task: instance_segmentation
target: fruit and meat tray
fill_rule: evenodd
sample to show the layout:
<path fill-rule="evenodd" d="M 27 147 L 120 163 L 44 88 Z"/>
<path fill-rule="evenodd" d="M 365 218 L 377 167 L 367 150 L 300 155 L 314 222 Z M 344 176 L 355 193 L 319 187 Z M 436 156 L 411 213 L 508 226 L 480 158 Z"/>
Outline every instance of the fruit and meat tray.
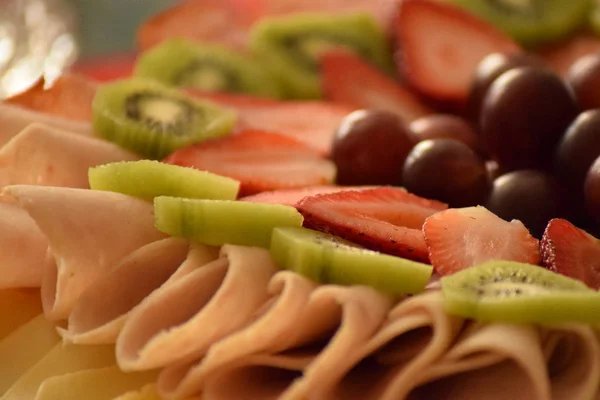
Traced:
<path fill-rule="evenodd" d="M 600 400 L 600 165 L 600 5 L 591 1 L 391 0 L 379 1 L 187 0 L 151 18 L 138 28 L 138 55 L 129 62 L 108 59 L 104 65 L 75 67 L 53 82 L 41 82 L 0 104 L 0 400 L 430 400 L 530 399 L 537 400 Z"/>

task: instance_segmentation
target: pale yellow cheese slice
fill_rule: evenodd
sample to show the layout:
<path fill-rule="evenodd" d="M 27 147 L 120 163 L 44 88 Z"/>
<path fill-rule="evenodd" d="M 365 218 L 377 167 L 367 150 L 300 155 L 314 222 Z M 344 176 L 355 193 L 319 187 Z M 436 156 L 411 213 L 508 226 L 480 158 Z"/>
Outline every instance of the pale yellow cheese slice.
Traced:
<path fill-rule="evenodd" d="M 42 382 L 49 378 L 66 374 L 82 370 L 106 367 L 111 366 L 115 364 L 114 345 L 92 345 L 86 346 L 58 343 L 49 353 L 18 379 L 15 383 L 0 400 L 34 400 L 38 389 Z"/>
<path fill-rule="evenodd" d="M 141 387 L 156 380 L 157 373 L 152 371 L 129 373 L 124 373 L 116 365 L 99 369 L 80 371 L 50 378 L 43 382 L 38 391 L 35 400 L 111 400 L 116 396 Z"/>
<path fill-rule="evenodd" d="M 50 351 L 59 341 L 59 337 L 53 325 L 45 319 L 44 315 L 40 315 L 19 328 L 0 342 L 0 395 L 2 395 L 14 384 L 17 379 Z"/>
<path fill-rule="evenodd" d="M 6 337 L 13 331 L 42 312 L 40 293 L 39 289 L 6 289 L 0 291 L 0 341 Z"/>

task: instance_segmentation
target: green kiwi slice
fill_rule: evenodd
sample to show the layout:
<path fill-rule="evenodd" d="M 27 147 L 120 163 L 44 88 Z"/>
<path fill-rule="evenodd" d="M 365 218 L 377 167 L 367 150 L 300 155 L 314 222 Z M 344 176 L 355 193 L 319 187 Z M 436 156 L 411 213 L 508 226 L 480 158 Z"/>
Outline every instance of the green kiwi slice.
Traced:
<path fill-rule="evenodd" d="M 162 196 L 154 198 L 155 222 L 157 229 L 172 236 L 184 237 L 202 243 L 215 246 L 229 244 L 269 248 L 273 228 L 280 226 L 301 226 L 303 222 L 303 216 L 293 207 L 289 206 L 222 200 L 208 200 L 190 199 Z"/>
<path fill-rule="evenodd" d="M 445 309 L 451 314 L 483 321 L 497 321 L 515 323 L 531 323 L 548 324 L 569 322 L 600 323 L 600 293 L 592 290 L 581 282 L 553 272 L 539 266 L 507 261 L 491 261 L 460 271 L 441 280 Z"/>
<path fill-rule="evenodd" d="M 254 59 L 226 47 L 215 44 L 193 42 L 179 38 L 173 38 L 165 41 L 161 44 L 146 52 L 138 59 L 133 73 L 139 77 L 154 79 L 167 85 L 192 88 L 206 91 L 244 93 L 260 96 L 279 98 L 281 93 L 278 82 Z"/>
<path fill-rule="evenodd" d="M 590 10 L 590 0 L 451 0 L 450 1 L 487 20 L 525 46 L 531 46 L 556 40 L 566 36 L 584 23 Z"/>
<path fill-rule="evenodd" d="M 294 271 L 320 283 L 328 283 L 344 285 L 367 285 L 386 293 L 396 295 L 418 293 L 423 291 L 432 273 L 432 266 L 364 249 L 352 243 L 331 235 L 300 227 L 279 227 L 274 229 L 272 237 L 270 251 L 273 258 L 282 268 Z"/>
<path fill-rule="evenodd" d="M 98 135 L 144 157 L 152 159 L 160 159 L 181 147 L 213 137 L 220 136 L 231 132 L 235 124 L 236 116 L 234 112 L 224 109 L 210 102 L 193 99 L 177 89 L 167 87 L 157 82 L 135 78 L 102 85 L 98 90 L 92 104 L 93 115 L 92 120 L 94 129 Z"/>
<path fill-rule="evenodd" d="M 355 53 L 387 72 L 392 73 L 393 67 L 390 50 L 383 32 L 369 15 L 360 13 L 344 15 L 314 14 L 295 14 L 291 16 L 265 18 L 254 26 L 251 32 L 250 46 L 252 50 L 273 72 L 280 80 L 288 97 L 306 99 L 317 98 L 321 96 L 319 72 L 319 56 L 325 52 L 333 49 Z"/>
<path fill-rule="evenodd" d="M 99 190 L 117 192 L 147 200 L 151 200 L 158 196 L 167 196 L 193 198 L 235 200 L 241 183 L 233 179 L 208 172 L 180 166 L 149 160 L 110 163 L 90 168 L 88 172 L 90 188 L 94 190 Z"/>

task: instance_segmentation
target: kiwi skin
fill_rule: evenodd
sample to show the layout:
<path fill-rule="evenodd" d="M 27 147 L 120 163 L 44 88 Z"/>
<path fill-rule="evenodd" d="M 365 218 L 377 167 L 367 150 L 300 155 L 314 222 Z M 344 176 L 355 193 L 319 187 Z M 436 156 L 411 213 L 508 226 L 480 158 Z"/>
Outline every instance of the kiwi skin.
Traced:
<path fill-rule="evenodd" d="M 431 276 L 432 266 L 364 249 L 355 244 L 331 235 L 300 227 L 278 227 L 273 230 L 270 250 L 272 257 L 280 267 L 294 271 L 320 283 L 346 285 L 366 285 L 393 296 L 398 296 L 422 292 Z"/>
<path fill-rule="evenodd" d="M 137 78 L 132 78 L 101 85 L 97 91 L 92 103 L 92 125 L 96 134 L 101 137 L 148 159 L 161 159 L 177 149 L 203 140 L 228 134 L 233 130 L 236 122 L 236 114 L 207 101 L 195 99 L 174 88 L 170 88 L 154 81 Z M 170 114 L 179 107 L 181 109 L 176 121 L 164 122 L 172 115 L 162 115 L 160 119 L 147 115 L 143 109 L 144 101 L 169 104 Z M 160 108 L 166 106 L 160 106 L 151 108 Z"/>
<path fill-rule="evenodd" d="M 136 63 L 134 70 L 135 76 L 156 80 L 164 84 L 174 86 L 186 86 L 180 80 L 182 75 L 188 70 L 193 68 L 195 63 L 207 61 L 213 65 L 222 67 L 224 74 L 231 75 L 235 82 L 234 86 L 222 91 L 245 93 L 261 97 L 281 98 L 281 89 L 277 80 L 257 61 L 251 56 L 240 53 L 217 44 L 193 42 L 182 38 L 172 38 L 166 40 L 159 45 L 143 53 Z"/>
<path fill-rule="evenodd" d="M 441 279 L 445 310 L 450 314 L 486 322 L 497 322 L 535 324 L 551 324 L 572 322 L 600 324 L 600 293 L 590 289 L 583 283 L 538 266 L 516 262 L 494 260 L 461 271 Z"/>
<path fill-rule="evenodd" d="M 370 15 L 361 13 L 342 15 L 337 15 L 310 13 L 300 13 L 290 16 L 265 18 L 253 26 L 250 35 L 250 48 L 254 55 L 263 62 L 264 66 L 271 69 L 272 73 L 279 78 L 287 98 L 308 99 L 316 99 L 321 97 L 320 78 L 317 65 L 315 70 L 308 70 L 297 62 L 284 44 L 291 39 L 297 39 L 301 40 L 303 36 L 317 37 L 322 34 L 325 38 L 333 36 L 341 39 L 369 62 L 391 75 L 394 73 L 394 66 L 389 45 L 384 34 Z"/>

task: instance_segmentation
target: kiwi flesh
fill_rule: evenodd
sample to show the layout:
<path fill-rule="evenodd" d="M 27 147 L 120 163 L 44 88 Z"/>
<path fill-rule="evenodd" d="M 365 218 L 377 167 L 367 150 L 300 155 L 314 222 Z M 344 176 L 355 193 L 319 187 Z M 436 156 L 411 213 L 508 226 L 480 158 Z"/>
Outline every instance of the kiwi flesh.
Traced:
<path fill-rule="evenodd" d="M 92 104 L 92 121 L 95 132 L 100 136 L 146 158 L 159 160 L 177 149 L 206 139 L 220 136 L 230 133 L 234 128 L 236 117 L 234 112 L 222 108 L 210 102 L 197 100 L 176 89 L 170 88 L 155 81 L 133 78 L 103 85 L 98 89 Z"/>
<path fill-rule="evenodd" d="M 553 272 L 538 266 L 508 261 L 491 261 L 466 269 L 441 279 L 445 310 L 451 314 L 487 322 L 529 323 L 548 324 L 572 322 L 591 323 L 600 323 L 600 293 L 590 289 L 581 282 Z"/>
<path fill-rule="evenodd" d="M 134 71 L 135 76 L 156 80 L 166 85 L 193 88 L 204 91 L 215 92 L 223 92 L 244 93 L 257 96 L 279 98 L 281 93 L 278 83 L 270 73 L 249 55 L 244 55 L 221 45 L 195 42 L 180 38 L 168 39 L 152 49 L 142 54 L 136 63 Z"/>
<path fill-rule="evenodd" d="M 432 266 L 364 249 L 355 244 L 331 235 L 300 227 L 276 227 L 273 232 L 270 250 L 272 257 L 280 267 L 294 271 L 320 283 L 327 283 L 343 285 L 366 285 L 391 295 L 398 295 L 418 293 L 423 291 L 432 273 Z"/>
<path fill-rule="evenodd" d="M 288 206 L 224 200 L 207 200 L 180 198 L 164 196 L 154 198 L 155 222 L 157 229 L 172 236 L 182 237 L 202 243 L 215 246 L 229 244 L 269 248 L 273 229 L 279 226 L 301 226 L 303 222 L 303 217 L 294 207 Z"/>
<path fill-rule="evenodd" d="M 237 198 L 240 182 L 233 179 L 208 172 L 151 160 L 141 160 L 110 163 L 91 168 L 88 172 L 90 188 L 94 190 L 112 191 L 152 201 L 157 196 L 167 196 L 193 198 L 233 200 Z"/>
<path fill-rule="evenodd" d="M 590 0 L 449 0 L 452 2 L 488 21 L 525 46 L 532 46 L 557 40 L 566 36 L 586 22 L 590 8 Z"/>
<path fill-rule="evenodd" d="M 262 60 L 265 66 L 269 67 L 282 83 L 286 95 L 291 98 L 306 99 L 320 98 L 321 94 L 319 71 L 319 56 L 327 51 L 334 50 L 348 51 L 357 54 L 374 65 L 391 74 L 393 70 L 391 52 L 383 32 L 369 15 L 360 13 L 340 15 L 300 13 L 289 16 L 266 18 L 257 23 L 251 31 L 250 48 L 258 58 Z"/>

